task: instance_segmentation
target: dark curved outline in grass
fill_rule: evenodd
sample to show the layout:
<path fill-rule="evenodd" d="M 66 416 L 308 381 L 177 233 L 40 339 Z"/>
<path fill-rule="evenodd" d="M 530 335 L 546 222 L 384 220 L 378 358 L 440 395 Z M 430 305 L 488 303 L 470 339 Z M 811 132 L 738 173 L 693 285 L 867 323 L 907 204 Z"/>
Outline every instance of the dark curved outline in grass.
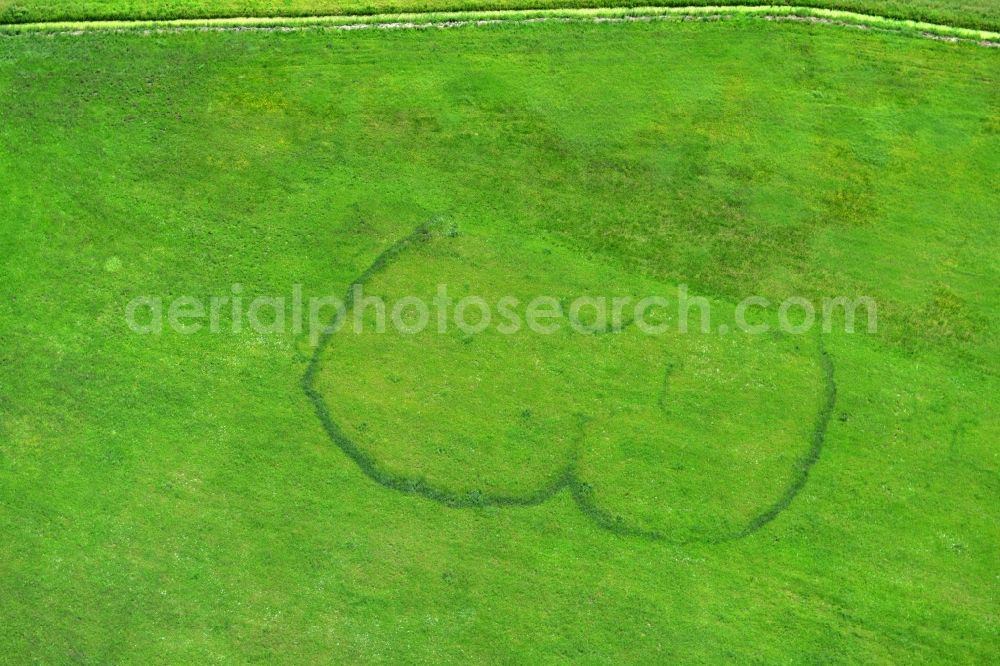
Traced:
<path fill-rule="evenodd" d="M 836 400 L 836 390 L 833 363 L 823 344 L 823 337 L 819 336 L 819 354 L 825 382 L 824 402 L 816 417 L 809 449 L 796 466 L 794 477 L 776 502 L 753 518 L 741 529 L 713 538 L 674 539 L 664 532 L 633 526 L 620 517 L 600 507 L 594 499 L 592 486 L 576 477 L 576 449 L 560 473 L 533 492 L 521 495 L 487 494 L 476 490 L 460 493 L 437 487 L 422 478 L 391 474 L 379 468 L 374 458 L 346 436 L 331 416 L 322 397 L 313 386 L 321 355 L 331 339 L 338 314 L 324 330 L 315 349 L 302 379 L 302 387 L 331 441 L 347 455 L 367 477 L 385 488 L 429 499 L 451 508 L 500 507 L 527 507 L 540 505 L 564 489 L 568 489 L 579 510 L 599 527 L 621 536 L 675 544 L 696 543 L 721 543 L 750 536 L 772 521 L 790 505 L 807 481 L 811 468 L 819 459 Z M 432 238 L 430 225 L 425 223 L 381 253 L 375 260 L 348 288 L 343 311 L 349 310 L 353 304 L 354 286 L 363 285 L 388 266 L 411 244 Z M 664 378 L 664 386 L 658 401 L 663 408 L 672 366 L 668 366 Z M 581 436 L 586 417 L 581 417 Z"/>

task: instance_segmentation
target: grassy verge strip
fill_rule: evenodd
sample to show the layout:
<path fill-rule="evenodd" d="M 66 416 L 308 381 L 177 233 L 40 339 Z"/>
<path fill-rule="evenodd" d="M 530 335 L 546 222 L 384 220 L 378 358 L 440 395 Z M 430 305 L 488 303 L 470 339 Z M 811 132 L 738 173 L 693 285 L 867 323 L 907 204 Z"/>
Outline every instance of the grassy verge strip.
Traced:
<path fill-rule="evenodd" d="M 977 29 L 869 15 L 847 11 L 817 8 L 768 5 L 752 6 L 721 6 L 714 6 L 509 10 L 502 10 L 291 17 L 248 17 L 201 19 L 75 21 L 8 24 L 0 25 L 0 34 L 48 33 L 77 34 L 92 31 L 137 31 L 158 32 L 180 30 L 289 30 L 312 28 L 323 28 L 344 30 L 374 28 L 385 29 L 444 28 L 468 25 L 484 25 L 551 21 L 574 22 L 612 22 L 621 21 L 717 19 L 739 17 L 763 18 L 769 20 L 796 20 L 828 25 L 851 26 L 957 41 L 971 41 L 990 46 L 1000 46 L 1000 33 Z"/>

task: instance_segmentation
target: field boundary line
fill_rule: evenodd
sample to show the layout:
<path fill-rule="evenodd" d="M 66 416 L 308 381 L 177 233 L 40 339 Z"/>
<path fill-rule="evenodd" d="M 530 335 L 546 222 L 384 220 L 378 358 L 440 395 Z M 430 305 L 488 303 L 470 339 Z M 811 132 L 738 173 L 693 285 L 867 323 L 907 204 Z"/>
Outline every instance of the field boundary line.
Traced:
<path fill-rule="evenodd" d="M 944 41 L 976 43 L 985 46 L 1000 47 L 1000 32 L 880 16 L 848 11 L 804 6 L 758 5 L 716 5 L 706 6 L 666 7 L 662 6 L 548 9 L 477 10 L 359 15 L 275 16 L 213 18 L 60 21 L 0 24 L 0 34 L 11 35 L 36 34 L 57 34 L 78 35 L 90 32 L 124 32 L 157 33 L 183 31 L 291 31 L 311 29 L 346 30 L 373 29 L 419 29 L 549 22 L 610 23 L 663 20 L 717 20 L 743 18 L 774 21 L 791 21 L 899 33 Z"/>

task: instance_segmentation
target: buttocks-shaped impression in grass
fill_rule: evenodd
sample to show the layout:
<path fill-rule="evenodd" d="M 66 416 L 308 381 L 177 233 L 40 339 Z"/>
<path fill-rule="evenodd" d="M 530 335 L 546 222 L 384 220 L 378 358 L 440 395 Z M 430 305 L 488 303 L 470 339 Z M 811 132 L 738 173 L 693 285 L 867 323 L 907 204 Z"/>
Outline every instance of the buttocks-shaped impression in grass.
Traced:
<path fill-rule="evenodd" d="M 568 491 L 593 522 L 616 532 L 672 541 L 719 540 L 745 535 L 767 523 L 791 502 L 818 455 L 833 399 L 832 370 L 814 335 L 719 333 L 716 322 L 733 322 L 732 306 L 712 301 L 712 332 L 701 332 L 697 307 L 684 334 L 678 320 L 676 288 L 633 276 L 623 268 L 536 241 L 426 227 L 389 250 L 358 281 L 364 299 L 350 298 L 342 327 L 322 341 L 304 383 L 332 440 L 372 479 L 387 487 L 424 496 L 454 507 L 538 504 L 559 491 Z M 647 296 L 665 296 L 670 305 L 648 308 L 636 322 L 635 304 Z M 600 321 L 596 304 L 607 298 L 606 318 Z M 612 298 L 631 299 L 615 313 Z M 379 302 L 385 306 L 385 328 L 380 326 Z"/>

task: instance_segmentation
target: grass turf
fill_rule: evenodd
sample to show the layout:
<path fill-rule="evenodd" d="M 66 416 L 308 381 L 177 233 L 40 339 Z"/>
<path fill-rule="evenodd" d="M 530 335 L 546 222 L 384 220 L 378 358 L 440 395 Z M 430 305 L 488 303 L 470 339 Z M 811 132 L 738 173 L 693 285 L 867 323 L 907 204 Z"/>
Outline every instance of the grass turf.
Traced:
<path fill-rule="evenodd" d="M 259 0 L 0 0 L 0 23 L 14 23 L 95 19 L 154 19 L 282 15 L 289 16 L 332 14 L 361 14 L 455 10 L 552 8 L 613 6 L 620 7 L 660 4 L 677 6 L 724 4 L 711 0 L 669 0 L 664 3 L 652 3 L 639 0 Z M 847 10 L 895 18 L 908 19 L 990 30 L 1000 30 L 1000 6 L 993 0 L 817 0 L 806 3 L 787 0 L 756 4 L 799 5 Z M 746 0 L 738 0 L 733 4 L 755 4 Z"/>
<path fill-rule="evenodd" d="M 100 662 L 293 660 L 532 661 L 987 661 L 995 651 L 997 521 L 997 264 L 995 158 L 1000 142 L 996 51 L 829 27 L 734 21 L 716 24 L 502 26 L 430 32 L 21 36 L 0 40 L 0 272 L 0 503 L 0 643 L 5 654 L 44 661 Z M 403 284 L 429 289 L 440 275 L 496 289 L 584 291 L 611 284 L 631 294 L 686 282 L 725 312 L 742 296 L 873 294 L 880 304 L 880 333 L 824 338 L 836 371 L 836 403 L 821 457 L 791 507 L 753 535 L 720 543 L 666 544 L 649 533 L 713 536 L 741 528 L 792 480 L 824 397 L 815 339 L 761 339 L 753 349 L 718 336 L 672 337 L 661 351 L 634 337 L 528 339 L 512 350 L 493 340 L 408 340 L 334 339 L 322 354 L 316 389 L 364 452 L 395 476 L 420 476 L 456 495 L 533 492 L 574 452 L 601 514 L 589 517 L 566 490 L 535 506 L 452 508 L 374 483 L 328 436 L 300 384 L 314 351 L 302 336 L 238 334 L 144 337 L 126 331 L 121 312 L 136 294 L 223 296 L 238 281 L 247 299 L 303 285 L 306 294 L 342 293 L 384 251 L 428 219 L 441 219 L 459 231 L 409 251 L 371 281 L 372 288 L 396 294 Z M 546 374 L 530 374 L 535 355 L 559 359 L 581 404 L 565 415 Z M 712 450 L 721 433 L 756 442 L 778 418 L 789 420 L 770 450 Z M 664 418 L 658 392 L 673 356 L 669 395 L 686 408 Z M 445 395 L 414 377 L 456 388 L 479 374 L 494 382 Z M 622 443 L 624 411 L 653 439 Z M 488 418 L 511 428 L 501 438 L 481 437 Z M 592 420 L 582 444 L 574 438 L 578 412 Z M 739 466 L 741 453 L 761 461 L 752 475 Z M 602 518 L 641 528 L 616 534 Z M 429 410 L 405 410 L 413 397 L 431 401 Z M 746 390 L 762 372 L 769 391 Z M 664 452 L 659 436 L 689 446 Z M 468 435 L 481 456 L 454 444 Z M 793 372 L 773 372 L 777 357 Z"/>

